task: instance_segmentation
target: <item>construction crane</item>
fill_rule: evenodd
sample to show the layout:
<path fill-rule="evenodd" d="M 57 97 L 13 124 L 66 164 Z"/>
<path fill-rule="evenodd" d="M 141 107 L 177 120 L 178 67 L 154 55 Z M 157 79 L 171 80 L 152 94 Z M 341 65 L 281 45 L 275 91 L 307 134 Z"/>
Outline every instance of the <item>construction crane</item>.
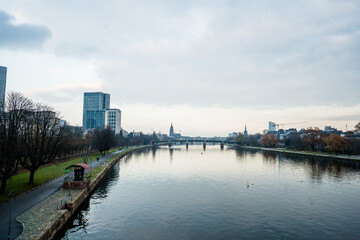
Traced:
<path fill-rule="evenodd" d="M 305 123 L 308 121 L 303 121 L 305 122 L 299 122 L 291 123 L 287 123 L 275 124 L 274 122 L 273 126 L 275 127 L 276 126 L 279 131 L 279 126 L 292 125 Z"/>

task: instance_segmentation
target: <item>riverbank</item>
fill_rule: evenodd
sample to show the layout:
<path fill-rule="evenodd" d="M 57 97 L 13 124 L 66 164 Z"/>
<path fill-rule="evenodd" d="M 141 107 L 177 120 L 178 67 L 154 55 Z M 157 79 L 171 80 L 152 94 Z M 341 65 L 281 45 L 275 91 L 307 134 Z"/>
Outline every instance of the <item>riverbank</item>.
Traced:
<path fill-rule="evenodd" d="M 269 151 L 273 152 L 286 153 L 292 154 L 309 156 L 327 158 L 331 158 L 336 159 L 347 160 L 360 161 L 360 156 L 337 155 L 325 153 L 319 153 L 302 151 L 292 150 L 276 148 L 268 148 L 258 147 L 244 146 L 240 146 L 240 148 L 258 150 Z"/>
<path fill-rule="evenodd" d="M 68 161 L 56 162 L 48 164 L 39 168 L 35 173 L 35 180 L 33 184 L 28 184 L 28 181 L 30 173 L 28 170 L 24 170 L 24 171 L 9 178 L 7 182 L 7 192 L 13 192 L 15 200 L 21 196 L 36 189 L 53 180 L 64 175 L 65 173 L 65 168 L 70 165 L 83 162 L 83 156 L 79 157 L 73 158 L 68 159 Z M 10 201 L 8 194 L 0 194 L 0 207 Z M 90 155 L 88 159 L 88 164 L 96 160 L 100 153 L 99 152 L 95 152 Z M 115 151 L 115 149 L 111 149 L 109 154 Z"/>
<path fill-rule="evenodd" d="M 150 147 L 149 145 L 145 146 L 135 147 L 124 151 L 106 161 L 100 166 L 97 167 L 92 170 L 92 174 L 90 186 L 86 189 L 82 190 L 78 190 L 74 189 L 68 190 L 61 189 L 46 199 L 24 213 L 17 217 L 17 220 L 23 224 L 23 231 L 17 239 L 52 239 L 63 226 L 72 216 L 80 205 L 94 192 L 98 184 L 112 167 L 123 157 L 128 154 L 137 150 Z"/>

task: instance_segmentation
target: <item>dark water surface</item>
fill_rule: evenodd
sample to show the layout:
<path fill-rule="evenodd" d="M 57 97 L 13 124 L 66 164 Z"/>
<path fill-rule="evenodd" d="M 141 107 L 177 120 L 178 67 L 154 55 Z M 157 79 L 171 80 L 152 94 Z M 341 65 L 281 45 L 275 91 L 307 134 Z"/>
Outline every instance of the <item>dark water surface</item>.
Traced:
<path fill-rule="evenodd" d="M 263 152 L 230 149 L 220 150 L 220 146 L 208 146 L 205 152 L 201 146 L 189 146 L 189 151 L 182 146 L 170 148 L 150 149 L 134 153 L 122 159 L 110 172 L 108 177 L 98 188 L 88 203 L 84 205 L 74 220 L 63 234 L 62 239 L 277 239 L 360 239 L 360 164 L 355 162 L 344 162 Z"/>

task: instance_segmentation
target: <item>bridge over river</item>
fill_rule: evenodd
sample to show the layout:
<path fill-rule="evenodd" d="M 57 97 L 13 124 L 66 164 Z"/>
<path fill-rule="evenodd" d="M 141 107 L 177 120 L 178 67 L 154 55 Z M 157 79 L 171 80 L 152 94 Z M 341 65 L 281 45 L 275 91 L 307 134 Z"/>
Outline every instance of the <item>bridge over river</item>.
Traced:
<path fill-rule="evenodd" d="M 225 144 L 228 145 L 239 145 L 239 143 L 237 142 L 231 141 L 215 140 L 195 139 L 173 139 L 169 140 L 158 140 L 152 141 L 152 145 L 157 146 L 163 145 L 167 145 L 170 147 L 174 144 L 185 144 L 187 149 L 189 145 L 200 144 L 202 144 L 204 149 L 205 149 L 207 144 L 213 144 L 211 145 L 219 144 L 221 149 L 223 149 Z"/>

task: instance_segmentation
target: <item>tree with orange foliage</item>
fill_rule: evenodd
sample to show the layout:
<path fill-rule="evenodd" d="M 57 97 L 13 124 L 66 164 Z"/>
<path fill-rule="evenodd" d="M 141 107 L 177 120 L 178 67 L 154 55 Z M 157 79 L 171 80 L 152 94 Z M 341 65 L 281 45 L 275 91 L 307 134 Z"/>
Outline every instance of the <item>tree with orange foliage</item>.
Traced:
<path fill-rule="evenodd" d="M 330 152 L 343 152 L 345 147 L 347 143 L 347 141 L 339 135 L 337 134 L 332 134 L 329 136 L 324 138 L 324 142 L 326 143 L 325 149 L 329 151 Z"/>
<path fill-rule="evenodd" d="M 265 134 L 261 137 L 260 142 L 260 144 L 265 147 L 273 147 L 277 144 L 277 140 L 274 134 Z"/>

